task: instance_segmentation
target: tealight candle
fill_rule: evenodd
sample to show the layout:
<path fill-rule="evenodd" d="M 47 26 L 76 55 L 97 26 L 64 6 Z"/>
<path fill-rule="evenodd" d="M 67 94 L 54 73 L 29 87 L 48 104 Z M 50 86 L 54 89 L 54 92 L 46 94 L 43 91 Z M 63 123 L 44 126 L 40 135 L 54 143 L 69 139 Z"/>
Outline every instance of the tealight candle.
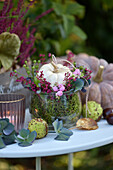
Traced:
<path fill-rule="evenodd" d="M 12 94 L 0 94 L 0 118 L 8 118 L 10 123 L 14 124 L 15 128 L 15 129 L 17 132 L 21 129 L 22 129 L 24 125 L 25 113 L 25 96 L 21 94 L 17 94 L 16 93 Z"/>

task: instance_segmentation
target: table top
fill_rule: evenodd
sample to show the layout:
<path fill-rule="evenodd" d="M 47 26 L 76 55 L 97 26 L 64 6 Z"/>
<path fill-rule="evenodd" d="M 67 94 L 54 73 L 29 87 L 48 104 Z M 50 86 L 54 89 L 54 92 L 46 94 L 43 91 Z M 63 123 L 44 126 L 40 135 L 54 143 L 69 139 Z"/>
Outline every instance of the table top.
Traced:
<path fill-rule="evenodd" d="M 25 147 L 19 147 L 17 143 L 9 145 L 8 145 L 4 148 L 0 150 L 0 157 L 3 158 L 13 158 L 32 157 L 38 157 L 49 156 L 65 154 L 81 151 L 90 149 L 108 144 L 113 142 L 113 125 L 109 125 L 106 120 L 102 120 L 98 122 L 98 124 L 99 128 L 96 130 L 90 130 L 92 131 L 74 129 L 73 132 L 73 134 L 68 141 L 58 141 L 53 139 L 57 136 L 56 135 L 55 133 L 50 133 L 44 138 L 35 140 L 31 146 Z"/>

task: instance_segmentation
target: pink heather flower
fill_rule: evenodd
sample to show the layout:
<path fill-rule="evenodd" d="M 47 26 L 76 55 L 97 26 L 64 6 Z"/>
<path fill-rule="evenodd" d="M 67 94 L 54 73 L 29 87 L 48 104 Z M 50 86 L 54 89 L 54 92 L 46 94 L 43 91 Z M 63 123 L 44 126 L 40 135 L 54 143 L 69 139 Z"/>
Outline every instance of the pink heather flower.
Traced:
<path fill-rule="evenodd" d="M 63 92 L 62 91 L 58 91 L 56 94 L 56 96 L 62 96 L 63 94 Z"/>
<path fill-rule="evenodd" d="M 77 75 L 80 76 L 81 74 L 80 70 L 78 69 L 76 69 L 73 73 L 76 77 Z"/>
<path fill-rule="evenodd" d="M 58 84 L 58 86 L 60 89 L 63 85 L 64 84 Z"/>
<path fill-rule="evenodd" d="M 65 90 L 65 86 L 62 85 L 60 88 L 60 91 L 64 91 Z"/>
<path fill-rule="evenodd" d="M 58 89 L 57 86 L 54 86 L 53 89 L 55 92 L 59 90 Z"/>
<path fill-rule="evenodd" d="M 51 90 L 49 89 L 48 88 L 47 93 L 51 93 Z"/>
<path fill-rule="evenodd" d="M 51 53 L 50 54 L 49 52 L 48 57 L 51 57 Z"/>

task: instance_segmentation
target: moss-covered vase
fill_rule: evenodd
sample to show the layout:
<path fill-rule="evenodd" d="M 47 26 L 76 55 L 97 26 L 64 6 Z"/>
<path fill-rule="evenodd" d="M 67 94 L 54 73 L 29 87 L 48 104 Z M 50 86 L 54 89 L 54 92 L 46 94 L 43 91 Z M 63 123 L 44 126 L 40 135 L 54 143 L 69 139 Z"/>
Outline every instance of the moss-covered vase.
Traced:
<path fill-rule="evenodd" d="M 39 117 L 44 118 L 42 119 L 46 120 L 49 126 L 49 130 L 51 130 L 53 129 L 52 122 L 56 119 L 63 120 L 63 123 L 64 127 L 69 128 L 75 126 L 77 120 L 80 118 L 82 106 L 81 103 L 79 92 L 74 92 L 73 88 L 72 90 L 65 92 L 64 92 L 62 96 L 58 98 L 56 98 L 56 96 L 54 92 L 50 93 L 44 93 L 36 94 L 32 94 L 31 98 L 30 113 L 32 114 L 32 118 Z"/>

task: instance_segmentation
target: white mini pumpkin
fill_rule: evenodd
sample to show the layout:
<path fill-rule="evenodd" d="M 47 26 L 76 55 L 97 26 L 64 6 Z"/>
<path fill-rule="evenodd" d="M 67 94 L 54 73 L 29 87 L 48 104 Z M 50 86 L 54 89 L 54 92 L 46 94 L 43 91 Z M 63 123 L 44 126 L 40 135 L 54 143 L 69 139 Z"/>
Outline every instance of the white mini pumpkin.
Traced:
<path fill-rule="evenodd" d="M 63 84 L 64 86 L 65 82 L 64 80 L 65 76 L 65 73 L 70 73 L 71 76 L 72 74 L 72 73 L 68 67 L 64 66 L 61 64 L 57 64 L 56 59 L 55 60 L 53 55 L 52 57 L 52 62 L 48 64 L 45 64 L 40 68 L 39 73 L 39 75 L 41 71 L 43 71 L 44 77 L 44 79 L 45 77 L 47 81 L 50 82 L 52 87 L 56 85 L 54 84 Z"/>

